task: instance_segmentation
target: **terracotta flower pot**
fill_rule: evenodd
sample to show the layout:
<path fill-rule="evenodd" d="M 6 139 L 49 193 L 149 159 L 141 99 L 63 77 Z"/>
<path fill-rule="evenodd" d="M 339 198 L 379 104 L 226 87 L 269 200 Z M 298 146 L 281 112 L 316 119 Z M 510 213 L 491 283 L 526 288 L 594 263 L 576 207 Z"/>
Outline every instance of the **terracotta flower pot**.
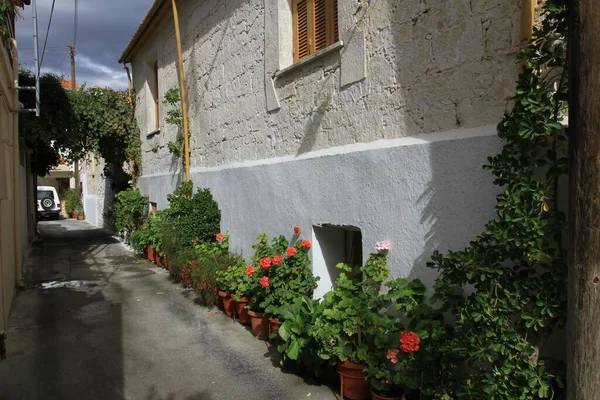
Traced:
<path fill-rule="evenodd" d="M 236 304 L 238 317 L 240 323 L 244 325 L 250 325 L 251 321 L 250 317 L 248 313 L 248 309 L 246 309 L 249 300 L 247 297 L 243 297 L 239 300 L 240 301 L 236 300 Z"/>
<path fill-rule="evenodd" d="M 259 312 L 255 312 L 251 310 L 248 310 L 248 315 L 250 316 L 252 329 L 255 336 L 259 339 L 263 340 L 268 339 L 269 333 L 269 322 L 267 318 L 265 318 L 263 313 Z"/>
<path fill-rule="evenodd" d="M 147 257 L 148 261 L 153 262 L 154 262 L 154 250 L 152 246 L 153 245 L 148 244 L 146 248 Z"/>
<path fill-rule="evenodd" d="M 157 266 L 161 267 L 163 266 L 162 263 L 161 257 L 157 251 L 154 251 L 154 261 Z"/>
<path fill-rule="evenodd" d="M 403 400 L 406 398 L 403 396 L 399 396 L 389 397 L 381 395 L 376 394 L 372 389 L 371 392 L 371 399 L 374 400 Z"/>
<path fill-rule="evenodd" d="M 279 329 L 280 321 L 278 318 L 274 318 L 269 320 L 269 336 L 270 340 L 278 341 L 276 340 L 280 337 L 278 337 L 274 339 L 271 339 L 270 336 L 273 333 L 278 331 Z"/>
<path fill-rule="evenodd" d="M 235 319 L 236 313 L 236 302 L 232 295 L 229 293 L 224 292 L 220 291 L 218 294 L 219 296 L 222 300 L 224 310 L 226 315 L 231 318 Z"/>
<path fill-rule="evenodd" d="M 77 220 L 83 220 L 85 219 L 85 215 L 83 214 L 78 214 L 77 216 Z"/>
<path fill-rule="evenodd" d="M 337 365 L 337 370 L 340 376 L 341 385 L 340 390 L 341 398 L 346 398 L 354 400 L 368 400 L 371 395 L 369 384 L 366 380 L 366 375 L 364 371 L 365 365 L 359 364 L 349 361 L 345 361 Z"/>
<path fill-rule="evenodd" d="M 77 215 L 74 211 L 72 212 L 71 213 L 71 218 L 73 219 L 77 219 Z"/>

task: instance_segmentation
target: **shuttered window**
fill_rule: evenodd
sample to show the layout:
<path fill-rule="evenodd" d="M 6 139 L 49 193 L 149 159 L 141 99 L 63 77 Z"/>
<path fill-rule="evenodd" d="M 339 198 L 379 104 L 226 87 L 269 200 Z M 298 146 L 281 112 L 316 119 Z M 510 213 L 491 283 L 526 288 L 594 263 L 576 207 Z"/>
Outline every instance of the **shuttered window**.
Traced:
<path fill-rule="evenodd" d="M 293 13 L 294 53 L 294 61 L 298 61 L 327 47 L 339 40 L 337 0 L 293 0 L 292 15 Z"/>
<path fill-rule="evenodd" d="M 154 94 L 153 92 L 155 111 L 155 129 L 160 129 L 160 110 L 159 87 L 158 73 L 159 73 L 158 67 L 158 63 L 155 63 L 153 67 L 154 81 Z"/>

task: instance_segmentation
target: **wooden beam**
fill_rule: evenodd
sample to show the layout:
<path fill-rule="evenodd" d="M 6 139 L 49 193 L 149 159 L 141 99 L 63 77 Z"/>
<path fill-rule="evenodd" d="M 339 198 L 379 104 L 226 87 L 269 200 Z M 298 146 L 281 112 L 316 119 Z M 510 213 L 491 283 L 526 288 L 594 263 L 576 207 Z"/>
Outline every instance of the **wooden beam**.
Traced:
<path fill-rule="evenodd" d="M 569 51 L 569 142 L 570 151 L 569 170 L 569 212 L 569 229 L 570 243 L 569 248 L 567 338 L 567 400 L 600 400 L 600 171 L 600 84 L 600 31 L 597 26 L 600 19 L 600 8 L 596 0 L 572 0 L 570 4 Z"/>

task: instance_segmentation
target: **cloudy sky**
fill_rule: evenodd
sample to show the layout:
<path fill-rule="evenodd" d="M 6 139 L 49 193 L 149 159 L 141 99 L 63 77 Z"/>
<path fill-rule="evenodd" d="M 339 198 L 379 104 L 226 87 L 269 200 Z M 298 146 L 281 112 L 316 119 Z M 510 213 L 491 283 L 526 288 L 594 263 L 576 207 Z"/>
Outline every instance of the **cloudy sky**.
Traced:
<path fill-rule="evenodd" d="M 123 89 L 127 87 L 127 78 L 123 67 L 117 63 L 120 54 L 152 5 L 154 0 L 79 0 L 78 25 L 76 47 L 76 75 L 78 84 L 86 83 L 90 86 L 111 87 L 115 89 Z M 53 17 L 42 66 L 42 73 L 51 72 L 61 74 L 70 80 L 70 63 L 68 46 L 72 44 L 74 37 L 74 0 L 56 0 Z M 17 38 L 20 51 L 19 55 L 22 68 L 33 69 L 33 40 L 32 7 L 26 7 L 21 13 L 21 18 L 17 23 Z M 52 0 L 37 0 L 40 56 L 43 48 L 52 4 Z"/>

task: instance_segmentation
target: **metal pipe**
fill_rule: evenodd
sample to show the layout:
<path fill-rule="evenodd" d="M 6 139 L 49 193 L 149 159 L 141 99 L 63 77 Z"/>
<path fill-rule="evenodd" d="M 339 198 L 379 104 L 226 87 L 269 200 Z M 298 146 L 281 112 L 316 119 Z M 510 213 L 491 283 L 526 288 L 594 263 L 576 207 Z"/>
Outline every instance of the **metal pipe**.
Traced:
<path fill-rule="evenodd" d="M 178 13 L 175 0 L 172 0 L 172 5 L 176 38 L 178 58 L 179 79 L 181 99 L 183 124 L 184 147 L 185 175 L 186 182 L 191 181 L 190 173 L 190 169 L 188 127 L 187 104 L 187 99 L 185 85 L 184 68 L 183 64 L 181 40 Z"/>
<path fill-rule="evenodd" d="M 521 43 L 527 43 L 531 39 L 533 31 L 535 15 L 535 8 L 538 0 L 523 0 L 520 35 Z"/>
<path fill-rule="evenodd" d="M 37 9 L 36 0 L 32 0 L 33 25 L 34 53 L 35 75 L 36 83 L 35 81 L 36 93 L 36 116 L 40 117 L 40 76 L 39 55 L 38 32 L 38 24 Z"/>

